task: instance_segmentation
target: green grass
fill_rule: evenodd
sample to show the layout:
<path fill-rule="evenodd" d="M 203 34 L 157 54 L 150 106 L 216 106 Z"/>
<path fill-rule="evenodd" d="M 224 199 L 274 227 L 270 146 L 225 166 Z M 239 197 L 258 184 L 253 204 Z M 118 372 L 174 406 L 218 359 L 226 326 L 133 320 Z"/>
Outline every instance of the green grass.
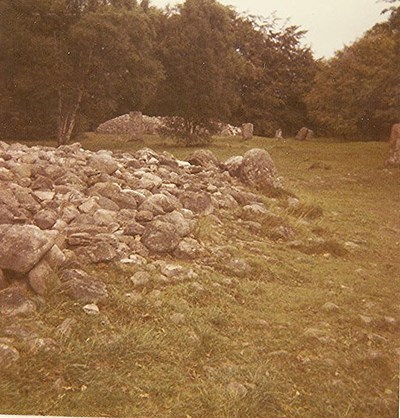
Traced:
<path fill-rule="evenodd" d="M 203 241 L 222 248 L 218 262 L 206 258 L 192 267 L 199 276 L 196 280 L 175 281 L 165 285 L 153 281 L 138 291 L 143 298 L 133 301 L 124 295 L 132 290 L 129 279 L 133 268 L 116 264 L 88 267 L 89 271 L 99 276 L 108 285 L 110 300 L 96 317 L 87 316 L 80 306 L 54 290 L 33 319 L 27 320 L 27 327 L 40 328 L 41 337 L 54 337 L 54 329 L 66 318 L 74 317 L 77 321 L 68 340 L 59 342 L 56 352 L 31 355 L 21 344 L 21 362 L 0 373 L 0 413 L 137 417 L 397 417 L 400 314 L 398 298 L 400 291 L 400 170 L 383 168 L 387 143 L 344 143 L 332 140 L 319 140 L 307 143 L 259 138 L 244 142 L 237 138 L 219 138 L 208 147 L 222 160 L 255 147 L 263 147 L 269 151 L 287 188 L 299 197 L 301 205 L 293 210 L 283 197 L 270 201 L 271 215 L 256 219 L 262 228 L 255 234 L 246 218 L 238 222 L 239 213 L 221 213 L 222 227 L 207 217 L 200 220 L 197 235 Z M 84 147 L 94 149 L 135 150 L 145 145 L 128 143 L 124 138 L 87 134 L 81 141 Z M 192 151 L 148 136 L 144 144 L 158 151 L 167 150 L 182 159 Z M 229 273 L 225 267 L 230 258 L 245 258 L 252 267 L 252 273 L 239 277 Z M 295 235 L 287 240 L 271 235 L 270 230 L 281 225 L 292 228 Z M 336 304 L 340 309 L 330 311 L 322 308 L 327 301 Z M 177 313 L 184 315 L 182 322 L 175 323 L 170 317 Z M 369 316 L 373 321 L 367 325 L 359 315 Z M 5 318 L 0 318 L 0 329 L 8 324 Z M 396 321 L 393 325 L 384 318 L 393 317 Z"/>

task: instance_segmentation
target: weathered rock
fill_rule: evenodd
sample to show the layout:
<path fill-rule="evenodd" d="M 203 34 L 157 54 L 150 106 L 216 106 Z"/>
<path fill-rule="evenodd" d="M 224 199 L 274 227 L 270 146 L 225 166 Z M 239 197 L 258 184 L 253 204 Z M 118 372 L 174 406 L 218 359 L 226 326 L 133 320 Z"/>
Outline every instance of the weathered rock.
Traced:
<path fill-rule="evenodd" d="M 141 241 L 151 252 L 156 253 L 169 253 L 173 251 L 178 245 L 181 239 L 175 227 L 171 224 L 165 222 L 159 221 L 153 221 L 147 226 L 141 239 Z"/>
<path fill-rule="evenodd" d="M 130 140 L 136 141 L 140 140 L 139 141 L 143 140 L 145 129 L 144 125 L 142 112 L 138 111 L 131 111 L 129 114 L 129 136 Z"/>
<path fill-rule="evenodd" d="M 240 177 L 240 171 L 243 160 L 243 156 L 234 156 L 226 160 L 224 164 L 227 170 L 231 176 L 236 177 Z"/>
<path fill-rule="evenodd" d="M 84 303 L 101 303 L 106 301 L 108 297 L 108 292 L 105 284 L 100 280 L 89 275 L 82 270 L 74 269 L 69 270 L 65 270 L 62 275 L 62 288 L 67 295 L 74 299 Z"/>
<path fill-rule="evenodd" d="M 80 212 L 87 214 L 91 214 L 93 215 L 100 207 L 98 203 L 97 204 L 97 199 L 94 197 L 88 199 L 81 204 L 80 204 L 78 208 Z"/>
<path fill-rule="evenodd" d="M 226 265 L 227 270 L 234 275 L 239 277 L 243 277 L 252 273 L 252 268 L 246 260 L 241 258 L 232 258 L 234 259 L 230 259 Z"/>
<path fill-rule="evenodd" d="M 153 212 L 152 212 L 148 210 L 139 210 L 135 216 L 135 220 L 138 222 L 143 222 L 141 223 L 149 222 L 153 220 L 154 216 Z"/>
<path fill-rule="evenodd" d="M 188 191 L 183 194 L 180 198 L 181 203 L 182 203 L 184 208 L 191 210 L 194 214 L 204 214 L 206 215 L 212 213 L 214 209 L 210 195 L 208 193 L 200 192 L 197 193 Z"/>
<path fill-rule="evenodd" d="M 59 245 L 54 245 L 47 253 L 44 257 L 43 260 L 47 262 L 49 265 L 51 269 L 56 269 L 62 266 L 65 262 L 66 258 L 64 254 L 58 246 Z"/>
<path fill-rule="evenodd" d="M 51 279 L 54 278 L 53 271 L 50 266 L 45 260 L 41 260 L 28 274 L 28 281 L 31 287 L 37 294 L 41 295 L 45 295 L 54 283 L 51 282 Z"/>
<path fill-rule="evenodd" d="M 55 336 L 60 339 L 63 340 L 67 339 L 70 337 L 73 327 L 77 322 L 75 318 L 66 318 L 55 330 Z"/>
<path fill-rule="evenodd" d="M 52 228 L 56 222 L 58 217 L 57 213 L 53 210 L 46 209 L 41 211 L 40 211 L 35 215 L 33 219 L 36 225 L 40 228 L 44 230 Z"/>
<path fill-rule="evenodd" d="M 260 149 L 252 149 L 245 153 L 240 170 L 240 177 L 242 181 L 249 185 L 257 188 L 263 191 L 267 192 L 281 187 L 281 183 L 277 176 L 275 165 L 267 151 Z"/>
<path fill-rule="evenodd" d="M 219 167 L 220 163 L 219 161 L 210 150 L 201 149 L 195 151 L 186 158 L 187 161 L 191 164 L 200 166 L 204 168 L 214 168 Z"/>
<path fill-rule="evenodd" d="M 185 218 L 181 212 L 177 211 L 173 211 L 173 212 L 167 214 L 161 217 L 160 219 L 165 222 L 172 224 L 175 228 L 179 236 L 184 237 L 185 237 L 190 234 L 193 228 L 194 224 L 195 223 Z"/>
<path fill-rule="evenodd" d="M 0 341 L 0 368 L 5 368 L 10 366 L 14 363 L 18 361 L 20 356 L 18 351 L 16 348 L 9 344 L 1 343 Z"/>
<path fill-rule="evenodd" d="M 302 127 L 298 132 L 296 135 L 296 140 L 302 141 L 309 140 L 313 139 L 313 135 L 314 135 L 313 131 L 305 127 Z"/>
<path fill-rule="evenodd" d="M 104 153 L 100 152 L 96 154 L 89 158 L 88 163 L 90 166 L 99 171 L 104 172 L 105 172 L 109 175 L 113 174 L 119 167 L 119 164 L 113 159 L 111 155 Z"/>
<path fill-rule="evenodd" d="M 36 306 L 34 302 L 30 299 L 28 297 L 25 291 L 18 287 L 10 287 L 0 292 L 0 314 L 5 316 L 28 315 L 34 313 L 36 310 Z"/>
<path fill-rule="evenodd" d="M 143 271 L 139 271 L 135 273 L 130 279 L 132 283 L 135 287 L 142 287 L 146 285 L 150 282 L 151 278 L 151 275 L 147 272 Z"/>
<path fill-rule="evenodd" d="M 248 140 L 252 139 L 253 137 L 254 125 L 251 123 L 245 123 L 243 124 L 242 125 L 242 135 L 243 139 Z"/>
<path fill-rule="evenodd" d="M 3 224 L 11 224 L 14 222 L 15 218 L 14 214 L 12 213 L 6 205 L 0 203 L 0 225 Z"/>
<path fill-rule="evenodd" d="M 141 223 L 135 222 L 131 222 L 126 226 L 124 230 L 124 234 L 130 236 L 135 236 L 139 235 L 139 236 L 143 235 L 144 231 L 145 231 L 145 227 L 140 224 Z"/>
<path fill-rule="evenodd" d="M 54 244 L 57 234 L 56 232 L 45 232 L 36 226 L 30 225 L 0 225 L 0 268 L 7 269 L 22 273 L 26 273 L 33 268 Z"/>
<path fill-rule="evenodd" d="M 142 211 L 148 211 L 152 212 L 154 216 L 167 213 L 181 208 L 182 206 L 178 199 L 171 196 L 167 196 L 163 194 L 155 194 L 150 196 L 140 205 L 139 210 Z"/>
<path fill-rule="evenodd" d="M 390 136 L 389 143 L 388 156 L 386 160 L 386 165 L 391 166 L 396 166 L 400 167 L 400 123 L 396 123 L 398 124 L 394 124 L 391 130 L 391 134 Z"/>
<path fill-rule="evenodd" d="M 281 130 L 280 128 L 276 130 L 275 134 L 275 138 L 278 139 L 284 139 L 283 136 L 282 128 Z"/>
<path fill-rule="evenodd" d="M 201 254 L 203 249 L 202 248 L 199 242 L 192 238 L 184 238 L 178 245 L 174 252 L 175 257 L 182 259 L 187 259 L 189 260 L 198 258 Z"/>
<path fill-rule="evenodd" d="M 88 246 L 78 247 L 75 251 L 81 259 L 85 260 L 86 263 L 93 263 L 108 262 L 114 260 L 117 256 L 117 252 L 114 246 L 110 242 L 102 241 L 92 243 Z"/>
<path fill-rule="evenodd" d="M 82 308 L 86 314 L 96 316 L 94 315 L 98 315 L 100 312 L 100 311 L 98 307 L 95 303 L 91 303 L 86 305 Z"/>
<path fill-rule="evenodd" d="M 2 290 L 8 287 L 8 283 L 4 274 L 2 270 L 0 268 L 0 290 Z"/>
<path fill-rule="evenodd" d="M 141 189 L 153 190 L 161 186 L 163 182 L 163 180 L 158 176 L 154 174 L 150 173 L 144 173 L 139 182 L 138 187 Z"/>

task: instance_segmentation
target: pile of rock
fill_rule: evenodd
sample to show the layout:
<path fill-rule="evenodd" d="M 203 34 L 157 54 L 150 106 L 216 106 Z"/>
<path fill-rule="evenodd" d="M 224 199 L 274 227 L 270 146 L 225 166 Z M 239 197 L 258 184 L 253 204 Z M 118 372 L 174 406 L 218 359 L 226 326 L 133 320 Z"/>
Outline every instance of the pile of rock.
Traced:
<path fill-rule="evenodd" d="M 97 133 L 106 134 L 130 134 L 131 120 L 130 114 L 125 114 L 105 122 L 98 126 L 96 130 Z M 151 116 L 142 115 L 145 134 L 153 135 L 158 133 L 166 124 L 169 120 L 169 117 Z M 241 134 L 241 128 L 228 124 L 218 123 L 218 131 L 216 135 L 221 136 L 236 136 Z"/>
<path fill-rule="evenodd" d="M 115 153 L 105 150 L 94 152 L 82 149 L 80 143 L 54 148 L 36 146 L 31 148 L 24 145 L 0 143 L 0 288 L 8 288 L 0 292 L 0 314 L 13 301 L 20 301 L 22 310 L 31 308 L 12 284 L 16 281 L 24 283 L 42 296 L 59 280 L 65 293 L 76 299 L 88 302 L 98 302 L 107 298 L 107 289 L 101 281 L 85 274 L 81 267 L 87 264 L 120 261 L 124 263 L 139 263 L 144 258 L 158 259 L 167 256 L 190 260 L 207 255 L 208 248 L 194 235 L 197 220 L 201 215 L 256 203 L 261 208 L 260 197 L 246 189 L 247 185 L 268 193 L 281 187 L 274 164 L 267 152 L 260 149 L 249 150 L 244 156 L 234 157 L 222 164 L 210 151 L 202 150 L 196 151 L 185 161 L 178 160 L 166 152 L 158 153 L 146 148 L 134 153 Z"/>

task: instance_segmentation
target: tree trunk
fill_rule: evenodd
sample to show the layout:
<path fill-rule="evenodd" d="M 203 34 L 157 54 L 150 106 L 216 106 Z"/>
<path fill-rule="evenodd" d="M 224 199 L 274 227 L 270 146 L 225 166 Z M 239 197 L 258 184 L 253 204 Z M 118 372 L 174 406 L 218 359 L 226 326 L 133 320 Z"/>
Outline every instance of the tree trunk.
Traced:
<path fill-rule="evenodd" d="M 59 101 L 58 140 L 58 146 L 67 144 L 70 142 L 76 123 L 78 113 L 82 102 L 83 96 L 83 87 L 78 92 L 77 98 L 74 105 L 70 107 L 63 105 L 62 97 L 62 93 L 59 91 Z"/>

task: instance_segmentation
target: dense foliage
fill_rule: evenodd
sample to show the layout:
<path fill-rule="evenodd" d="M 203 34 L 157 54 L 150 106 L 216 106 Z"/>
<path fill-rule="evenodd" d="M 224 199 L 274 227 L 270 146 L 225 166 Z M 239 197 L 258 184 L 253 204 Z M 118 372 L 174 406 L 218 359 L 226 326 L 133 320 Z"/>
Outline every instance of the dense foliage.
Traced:
<path fill-rule="evenodd" d="M 294 134 L 301 126 L 309 126 L 321 133 L 352 138 L 376 138 L 385 136 L 389 125 L 399 119 L 400 97 L 400 69 L 399 8 L 396 1 L 389 0 L 389 17 L 387 21 L 374 27 L 355 43 L 345 48 L 329 61 L 315 61 L 309 48 L 302 45 L 303 30 L 291 24 L 279 25 L 277 20 L 240 15 L 232 8 L 224 6 L 214 0 L 187 0 L 179 6 L 162 10 L 153 7 L 149 1 L 121 0 L 0 0 L 0 135 L 4 138 L 24 138 L 57 137 L 60 144 L 69 142 L 72 136 L 80 131 L 93 129 L 102 121 L 132 110 L 140 110 L 149 114 L 175 116 L 168 133 L 186 142 L 204 141 L 216 122 L 242 123 L 253 122 L 257 134 L 271 136 L 280 127 L 286 135 Z"/>
<path fill-rule="evenodd" d="M 376 25 L 360 39 L 353 44 L 338 52 L 334 58 L 326 62 L 322 62 L 313 87 L 306 100 L 308 105 L 310 115 L 322 133 L 352 139 L 378 139 L 385 138 L 392 124 L 399 121 L 400 115 L 400 8 L 391 8 L 391 16 L 386 22 Z"/>

